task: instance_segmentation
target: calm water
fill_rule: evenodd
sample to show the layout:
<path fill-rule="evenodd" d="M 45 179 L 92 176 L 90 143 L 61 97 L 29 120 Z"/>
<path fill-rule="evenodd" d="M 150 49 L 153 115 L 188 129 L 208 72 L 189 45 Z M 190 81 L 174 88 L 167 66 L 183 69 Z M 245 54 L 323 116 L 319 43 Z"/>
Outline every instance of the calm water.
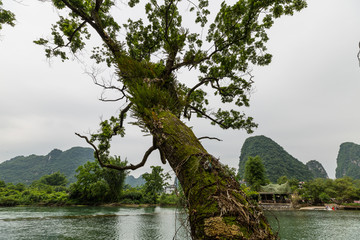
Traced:
<path fill-rule="evenodd" d="M 25 240 L 42 239 L 93 239 L 150 240 L 169 240 L 173 239 L 184 240 L 190 239 L 185 227 L 184 214 L 173 208 L 131 208 L 109 207 L 63 207 L 59 208 L 33 207 L 17 207 L 15 208 L 0 208 L 0 240 L 10 240 L 27 239 Z M 360 211 L 279 211 L 266 213 L 274 229 L 279 229 L 281 239 L 286 240 L 295 239 L 314 240 L 318 239 L 337 240 L 360 239 Z"/>

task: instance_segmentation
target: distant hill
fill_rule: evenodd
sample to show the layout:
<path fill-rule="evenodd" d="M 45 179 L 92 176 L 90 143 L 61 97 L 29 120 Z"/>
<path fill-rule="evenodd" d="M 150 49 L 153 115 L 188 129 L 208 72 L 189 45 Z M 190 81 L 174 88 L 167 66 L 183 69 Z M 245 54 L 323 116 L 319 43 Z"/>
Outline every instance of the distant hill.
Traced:
<path fill-rule="evenodd" d="M 84 164 L 88 161 L 94 161 L 93 148 L 74 147 L 64 152 L 58 149 L 55 149 L 45 156 L 31 155 L 26 157 L 24 156 L 19 156 L 11 159 L 0 164 L 0 179 L 8 183 L 15 183 L 13 184 L 21 183 L 30 184 L 34 181 L 40 179 L 43 175 L 47 175 L 59 171 L 64 174 L 65 174 L 70 184 L 76 181 L 75 172 L 78 167 Z M 128 175 L 125 180 L 125 184 L 128 184 L 132 187 L 140 186 L 145 184 L 145 180 L 141 176 L 137 178 L 131 175 Z"/>
<path fill-rule="evenodd" d="M 59 171 L 67 176 L 70 183 L 76 181 L 74 174 L 79 165 L 83 165 L 88 161 L 94 161 L 93 150 L 92 148 L 74 147 L 64 152 L 58 149 L 55 149 L 45 156 L 31 155 L 26 157 L 24 156 L 19 156 L 11 159 L 0 164 L 0 179 L 6 182 L 30 184 L 35 180 L 38 180 L 41 176 L 53 173 Z"/>
<path fill-rule="evenodd" d="M 360 179 L 360 145 L 351 142 L 348 142 L 341 144 L 340 147 L 338 154 L 337 159 L 336 178 L 340 178 L 346 176 L 352 177 L 352 178 L 356 179 Z"/>
<path fill-rule="evenodd" d="M 135 176 L 129 175 L 128 175 L 125 180 L 125 184 L 129 184 L 132 187 L 138 187 L 144 185 L 146 181 L 141 177 L 143 176 L 139 176 L 138 178 L 133 177 Z"/>
<path fill-rule="evenodd" d="M 325 169 L 324 168 L 321 163 L 315 160 L 312 160 L 308 162 L 307 161 L 306 165 L 308 168 L 312 173 L 315 179 L 316 178 L 329 178 L 327 173 Z"/>
<path fill-rule="evenodd" d="M 307 180 L 313 179 L 313 174 L 309 170 L 306 165 L 301 162 L 292 156 L 288 153 L 278 144 L 271 139 L 267 137 L 263 136 L 256 136 L 247 138 L 242 146 L 239 165 L 239 172 L 240 176 L 244 176 L 245 167 L 245 163 L 249 156 L 255 157 L 255 156 L 259 155 L 262 160 L 265 167 L 267 176 L 271 182 L 276 182 L 279 177 L 283 176 L 287 176 L 287 178 L 295 178 L 302 181 Z"/>

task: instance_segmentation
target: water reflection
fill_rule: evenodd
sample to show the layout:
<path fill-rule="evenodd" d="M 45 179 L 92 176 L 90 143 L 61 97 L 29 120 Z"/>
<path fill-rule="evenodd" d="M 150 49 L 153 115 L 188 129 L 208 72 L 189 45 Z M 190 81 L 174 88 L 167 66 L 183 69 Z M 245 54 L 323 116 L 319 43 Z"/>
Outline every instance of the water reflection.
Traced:
<path fill-rule="evenodd" d="M 0 208 L 0 239 L 33 240 L 63 239 L 82 240 L 96 240 L 100 239 L 113 240 L 191 240 L 190 235 L 186 227 L 186 214 L 174 208 L 130 208 L 108 207 L 95 207 L 31 208 Z M 284 211 L 282 212 L 267 212 L 266 215 L 275 230 L 279 226 L 279 233 L 282 240 L 324 240 L 334 239 L 338 240 L 359 239 L 360 233 L 360 211 Z M 275 216 L 280 221 L 278 226 Z"/>

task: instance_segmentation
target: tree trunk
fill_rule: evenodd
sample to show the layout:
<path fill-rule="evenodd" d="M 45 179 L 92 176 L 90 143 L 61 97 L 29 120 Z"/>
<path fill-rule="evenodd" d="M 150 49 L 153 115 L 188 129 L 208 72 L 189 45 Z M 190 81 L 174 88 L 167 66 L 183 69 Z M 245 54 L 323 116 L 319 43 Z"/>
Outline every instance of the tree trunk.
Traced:
<path fill-rule="evenodd" d="M 184 191 L 187 203 L 192 238 L 195 240 L 204 239 L 277 239 L 276 235 L 273 234 L 268 223 L 261 210 L 258 206 L 251 203 L 240 189 L 240 185 L 224 168 L 217 159 L 210 155 L 204 148 L 195 136 L 191 129 L 189 128 L 174 115 L 169 112 L 165 111 L 158 114 L 154 113 L 149 128 L 157 141 L 160 149 L 165 155 L 172 168 L 175 172 Z"/>

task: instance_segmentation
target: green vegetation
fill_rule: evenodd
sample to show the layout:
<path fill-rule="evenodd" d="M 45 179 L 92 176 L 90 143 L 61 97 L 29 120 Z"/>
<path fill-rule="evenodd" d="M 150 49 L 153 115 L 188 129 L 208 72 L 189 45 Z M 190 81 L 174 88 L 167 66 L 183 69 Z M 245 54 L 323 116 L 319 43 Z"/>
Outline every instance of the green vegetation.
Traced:
<path fill-rule="evenodd" d="M 58 171 L 65 175 L 69 183 L 76 182 L 75 171 L 79 166 L 84 164 L 88 161 L 94 161 L 93 150 L 90 148 L 74 147 L 63 152 L 61 150 L 55 149 L 45 156 L 30 155 L 26 157 L 20 156 L 11 159 L 0 164 L 0 175 L 2 180 L 6 182 L 11 182 L 15 184 L 20 183 L 31 184 L 33 181 L 38 180 L 45 175 L 51 174 Z"/>
<path fill-rule="evenodd" d="M 351 177 L 355 179 L 360 179 L 360 145 L 354 144 L 356 143 L 347 142 L 342 144 L 341 143 L 340 148 L 338 154 L 337 159 L 336 178 L 341 178 L 347 176 Z"/>
<path fill-rule="evenodd" d="M 44 176 L 39 180 L 33 182 L 29 187 L 22 183 L 18 183 L 15 185 L 12 183 L 5 184 L 5 181 L 0 181 L 0 206 L 32 205 L 62 205 L 69 204 L 69 197 L 67 189 L 64 185 L 67 181 L 64 175 L 63 175 L 58 172 L 45 176 Z"/>
<path fill-rule="evenodd" d="M 261 185 L 265 185 L 268 181 L 266 177 L 265 170 L 264 166 L 260 157 L 256 156 L 257 157 L 249 157 L 245 165 L 245 178 L 246 182 L 250 185 L 252 190 L 256 191 L 260 191 Z"/>
<path fill-rule="evenodd" d="M 349 177 L 345 177 L 334 180 L 329 179 L 318 178 L 307 182 L 303 185 L 302 189 L 299 189 L 299 193 L 304 201 L 314 204 L 327 203 L 336 203 L 340 204 L 349 203 L 353 203 L 354 200 L 360 200 L 360 180 L 355 180 Z"/>
<path fill-rule="evenodd" d="M 118 202 L 120 199 L 124 184 L 125 178 L 128 172 L 126 171 L 119 171 L 112 169 L 103 168 L 96 162 L 86 162 L 83 166 L 79 166 L 76 172 L 78 173 L 74 176 L 78 179 L 76 182 L 70 185 L 70 197 L 75 200 L 82 203 L 88 203 L 92 204 L 110 202 Z M 112 158 L 111 163 L 115 165 L 122 166 L 126 165 L 126 161 L 122 162 L 119 158 Z"/>
<path fill-rule="evenodd" d="M 326 171 L 322 165 L 322 164 L 315 160 L 312 160 L 308 162 L 307 161 L 306 165 L 308 168 L 312 173 L 315 179 L 316 178 L 328 178 Z"/>
<path fill-rule="evenodd" d="M 2 0 L 0 0 L 0 31 L 2 28 L 3 24 L 7 24 L 11 26 L 14 26 L 15 24 L 15 15 L 11 11 L 7 10 L 2 7 L 3 5 Z"/>
<path fill-rule="evenodd" d="M 66 185 L 68 181 L 65 175 L 58 172 L 48 175 L 43 175 L 40 179 L 33 182 L 28 186 L 22 183 L 15 184 L 11 183 L 6 184 L 5 181 L 0 180 L 0 206 L 35 205 L 87 205 L 95 205 L 108 203 L 129 204 L 148 204 L 175 205 L 179 204 L 179 198 L 175 193 L 169 194 L 164 194 L 163 187 L 166 186 L 169 175 L 163 173 L 162 167 L 152 167 L 152 172 L 143 174 L 146 181 L 145 185 L 133 188 L 129 185 L 124 186 L 125 178 L 127 171 L 119 171 L 111 169 L 101 168 L 97 162 L 89 162 L 77 168 L 77 181 L 68 187 Z M 112 160 L 112 164 L 125 165 L 127 162 L 121 162 L 119 158 Z"/>
<path fill-rule="evenodd" d="M 168 185 L 166 181 L 170 179 L 170 175 L 168 173 L 166 174 L 163 173 L 163 169 L 159 166 L 151 166 L 152 170 L 152 172 L 150 173 L 146 173 L 142 175 L 146 182 L 144 186 L 144 190 L 146 194 L 146 202 L 154 204 L 158 203 L 158 198 L 160 193 L 164 191 L 164 187 Z"/>
<path fill-rule="evenodd" d="M 279 145 L 271 139 L 264 136 L 256 136 L 247 138 L 242 147 L 241 152 L 239 166 L 239 175 L 242 179 L 245 174 L 245 164 L 249 157 L 259 156 L 262 160 L 265 167 L 267 177 L 271 182 L 275 183 L 279 177 L 284 176 L 290 179 L 293 178 L 298 179 L 302 181 L 313 179 L 313 174 L 309 170 L 305 164 L 296 159 L 288 153 Z"/>

